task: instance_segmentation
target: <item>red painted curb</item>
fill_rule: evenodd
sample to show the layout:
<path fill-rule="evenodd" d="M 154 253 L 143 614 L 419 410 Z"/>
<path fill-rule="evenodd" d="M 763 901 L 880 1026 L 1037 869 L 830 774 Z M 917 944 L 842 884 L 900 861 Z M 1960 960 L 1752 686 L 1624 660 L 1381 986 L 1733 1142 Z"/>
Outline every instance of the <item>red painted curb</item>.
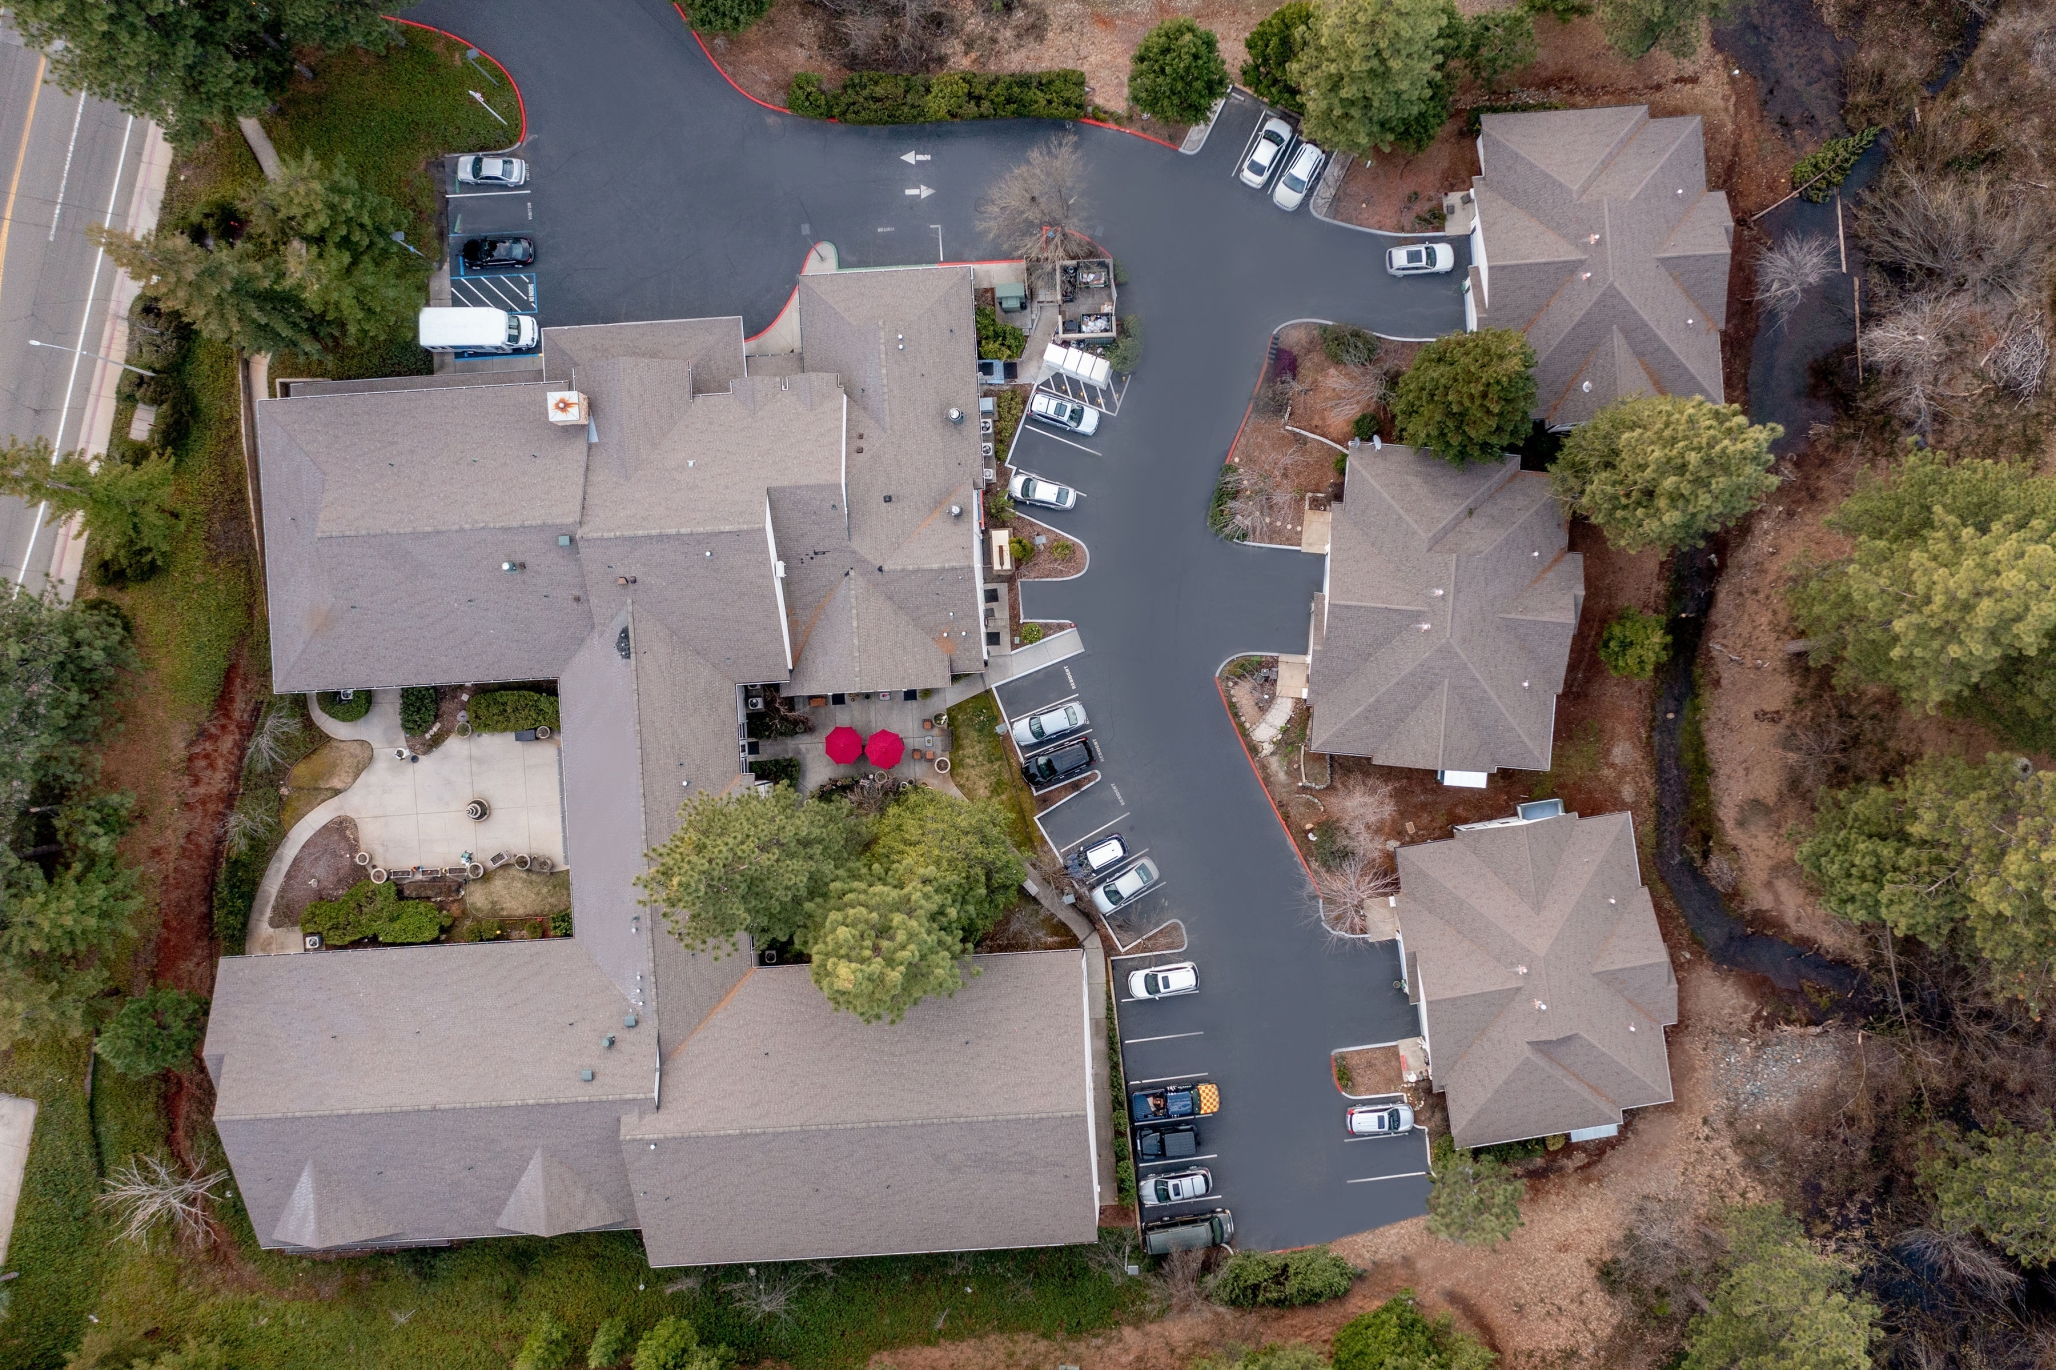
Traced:
<path fill-rule="evenodd" d="M 514 147 L 519 147 L 526 139 L 526 121 L 525 100 L 516 81 L 500 61 L 480 47 L 478 52 L 494 65 L 507 80 L 517 99 L 520 115 L 520 128 Z M 386 20 L 436 33 L 455 42 L 462 43 L 468 48 L 476 48 L 476 45 L 458 35 L 431 25 L 391 15 L 383 15 Z"/>
<path fill-rule="evenodd" d="M 703 37 L 693 29 L 683 7 L 677 0 L 673 0 L 673 7 L 694 37 L 710 64 L 736 92 L 760 107 L 780 113 L 792 113 L 787 109 L 758 98 L 740 86 L 726 71 L 714 56 Z"/>
<path fill-rule="evenodd" d="M 1260 791 L 1264 794 L 1283 830 L 1291 847 L 1310 881 L 1314 879 L 1312 871 L 1293 836 L 1291 828 L 1272 797 L 1238 724 L 1217 672 L 1215 681 L 1224 709 L 1229 715 L 1228 722 L 1244 752 Z"/>
<path fill-rule="evenodd" d="M 1178 146 L 1160 138 L 1115 124 L 1099 120 L 1081 117 L 1078 122 L 1139 137 L 1175 151 L 1181 150 Z"/>

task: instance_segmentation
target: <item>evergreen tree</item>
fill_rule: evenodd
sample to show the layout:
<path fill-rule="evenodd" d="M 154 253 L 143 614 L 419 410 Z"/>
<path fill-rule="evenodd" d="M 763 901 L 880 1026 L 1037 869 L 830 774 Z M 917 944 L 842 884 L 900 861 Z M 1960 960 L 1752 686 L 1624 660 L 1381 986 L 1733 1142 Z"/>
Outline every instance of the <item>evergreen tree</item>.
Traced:
<path fill-rule="evenodd" d="M 1537 387 L 1532 375 L 1536 352 L 1518 330 L 1484 329 L 1476 332 L 1450 334 L 1424 346 L 1396 387 L 1390 404 L 1402 439 L 1458 466 L 1474 461 L 1495 461 L 1529 434 Z"/>
<path fill-rule="evenodd" d="M 1499 1159 L 1456 1147 L 1446 1136 L 1435 1143 L 1434 1174 L 1428 1199 L 1428 1231 L 1433 1235 L 1465 1245 L 1494 1246 L 1510 1237 L 1523 1223 L 1519 1209 L 1526 1182 L 1508 1172 Z"/>
<path fill-rule="evenodd" d="M 809 948 L 813 981 L 832 1005 L 870 1023 L 900 1021 L 912 1006 L 931 995 L 953 995 L 964 979 L 959 961 L 969 950 L 954 930 L 950 909 L 936 887 L 924 882 L 898 885 L 871 880 L 837 881 L 831 888 Z"/>
<path fill-rule="evenodd" d="M 918 785 L 899 797 L 880 820 L 867 860 L 899 886 L 924 885 L 937 900 L 947 927 L 965 946 L 975 945 L 1017 899 L 1027 870 L 1011 845 L 1003 820 L 992 803 L 967 803 L 930 788 Z"/>
<path fill-rule="evenodd" d="M 824 897 L 835 878 L 849 873 L 867 835 L 863 821 L 843 802 L 801 802 L 789 785 L 779 785 L 768 793 L 718 797 L 698 793 L 684 804 L 677 832 L 648 854 L 652 865 L 637 881 L 683 943 L 722 951 L 743 931 L 762 941 L 789 942 L 799 938 L 808 921 L 810 904 Z"/>
<path fill-rule="evenodd" d="M 1646 396 L 1616 401 L 1567 436 L 1550 477 L 1567 508 L 1599 525 L 1615 548 L 1628 553 L 1654 548 L 1666 553 L 1700 545 L 1708 535 L 1741 519 L 1778 485 L 1769 446 L 1785 431 L 1777 424 L 1752 425 L 1738 405 L 1715 405 L 1698 396 Z"/>
<path fill-rule="evenodd" d="M 1248 58 L 1239 70 L 1242 84 L 1267 103 L 1298 113 L 1304 113 L 1304 105 L 1298 85 L 1292 79 L 1290 68 L 1302 49 L 1317 13 L 1311 0 L 1289 0 L 1256 25 L 1244 42 Z"/>
<path fill-rule="evenodd" d="M 98 1054 L 123 1075 L 141 1077 L 190 1064 L 203 1033 L 207 1004 L 206 999 L 169 986 L 159 986 L 127 1000 L 101 1032 L 94 1047 Z M 539 1367 L 535 1370 L 561 1370 L 561 1366 Z"/>
<path fill-rule="evenodd" d="M 2021 1130 L 2002 1118 L 1989 1129 L 1966 1138 L 1948 1137 L 1944 1155 L 1924 1168 L 1922 1178 L 1934 1190 L 1937 1216 L 1946 1227 L 1976 1230 L 2026 1267 L 2040 1270 L 2056 1262 L 2056 1138 L 2045 1116 L 2043 1130 Z"/>
<path fill-rule="evenodd" d="M 720 1349 L 703 1346 L 690 1322 L 678 1316 L 667 1316 L 656 1324 L 638 1343 L 632 1362 L 632 1370 L 721 1370 L 725 1359 Z"/>
<path fill-rule="evenodd" d="M 514 1370 L 567 1370 L 572 1361 L 573 1345 L 570 1331 L 554 1313 L 545 1312 L 538 1320 L 515 1358 Z"/>
<path fill-rule="evenodd" d="M 1451 59 L 1461 63 L 1478 86 L 1487 92 L 1496 91 L 1506 77 L 1533 64 L 1540 54 L 1532 15 L 1524 8 L 1485 11 L 1464 20 L 1456 33 Z"/>
<path fill-rule="evenodd" d="M 161 569 L 169 559 L 179 523 L 170 499 L 175 476 L 172 460 L 156 453 L 134 466 L 106 456 L 93 465 L 78 449 L 56 458 L 47 439 L 40 436 L 27 443 L 11 438 L 0 451 L 0 490 L 33 505 L 48 502 L 53 522 L 80 515 L 95 554 L 103 565 L 122 579 L 141 580 Z"/>
<path fill-rule="evenodd" d="M 1426 148 L 1447 120 L 1451 89 L 1445 63 L 1464 23 L 1451 0 L 1320 0 L 1312 27 L 1288 69 L 1305 102 L 1304 136 L 1325 148 L 1361 155 L 1398 147 L 1413 153 Z"/>
<path fill-rule="evenodd" d="M 1724 1227 L 1730 1250 L 1722 1281 L 1707 1311 L 1691 1321 L 1681 1370 L 1870 1370 L 1869 1346 L 1876 1336 L 1877 1307 L 1869 1299 L 1851 1293 L 1855 1273 L 1841 1262 L 1815 1251 L 1798 1223 L 1770 1204 L 1732 1210 Z"/>
<path fill-rule="evenodd" d="M 1725 11 L 1725 0 L 1600 0 L 1600 23 L 1610 45 L 1629 59 L 1638 59 L 1658 47 L 1681 60 L 1695 56 L 1699 45 L 1699 28 L 1702 20 L 1719 18 Z"/>
<path fill-rule="evenodd" d="M 1160 23 L 1144 37 L 1133 55 L 1128 85 L 1130 104 L 1152 117 L 1174 123 L 1195 124 L 1205 121 L 1214 103 L 1228 94 L 1229 77 L 1219 52 L 1217 36 L 1188 17 L 1179 16 Z"/>

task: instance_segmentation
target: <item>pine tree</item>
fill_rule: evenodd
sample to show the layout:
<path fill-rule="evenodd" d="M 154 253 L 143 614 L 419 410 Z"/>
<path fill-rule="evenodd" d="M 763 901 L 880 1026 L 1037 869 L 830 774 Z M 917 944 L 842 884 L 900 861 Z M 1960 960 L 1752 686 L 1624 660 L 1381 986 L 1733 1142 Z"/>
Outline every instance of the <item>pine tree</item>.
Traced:
<path fill-rule="evenodd" d="M 864 824 L 845 803 L 800 801 L 790 786 L 780 785 L 768 793 L 729 796 L 695 795 L 682 808 L 680 826 L 668 840 L 650 852 L 651 866 L 637 881 L 677 935 L 689 946 L 714 948 L 719 955 L 738 933 L 747 932 L 762 941 L 789 942 L 799 937 L 809 918 L 809 905 L 823 897 L 836 877 L 847 874 L 867 835 Z"/>
<path fill-rule="evenodd" d="M 2001 1117 L 1991 1128 L 1966 1138 L 1948 1136 L 1943 1155 L 1924 1168 L 1921 1178 L 1934 1190 L 1937 1216 L 1946 1227 L 1976 1230 L 2026 1267 L 2040 1269 L 2056 1263 L 2056 1136 L 2045 1117 L 2041 1131 L 2022 1130 Z"/>
<path fill-rule="evenodd" d="M 1868 1298 L 1850 1293 L 1855 1273 L 1840 1261 L 1816 1252 L 1798 1223 L 1770 1204 L 1733 1209 L 1724 1226 L 1731 1253 L 1709 1311 L 1692 1320 L 1681 1370 L 1870 1370 L 1869 1346 L 1875 1338 L 1878 1309 Z"/>
<path fill-rule="evenodd" d="M 948 905 L 934 886 L 922 881 L 902 886 L 875 880 L 836 881 L 822 909 L 820 923 L 809 945 L 813 981 L 832 1005 L 870 1023 L 900 1021 L 911 1006 L 932 995 L 953 995 L 963 982 L 959 962 L 968 950 L 956 932 Z"/>
<path fill-rule="evenodd" d="M 1769 446 L 1785 431 L 1777 424 L 1752 425 L 1740 406 L 1712 404 L 1698 396 L 1648 396 L 1617 401 L 1568 435 L 1550 476 L 1563 504 L 1599 526 L 1615 548 L 1628 553 L 1654 548 L 1666 553 L 1700 545 L 1708 535 L 1741 519 L 1778 485 Z"/>
<path fill-rule="evenodd" d="M 1446 1136 L 1435 1143 L 1433 1175 L 1428 1202 L 1428 1231 L 1433 1235 L 1465 1245 L 1494 1246 L 1510 1237 L 1523 1223 L 1519 1209 L 1526 1182 L 1510 1173 L 1496 1157 L 1478 1155 L 1475 1151 L 1457 1148 Z"/>
<path fill-rule="evenodd" d="M 1444 64 L 1463 22 L 1452 0 L 1320 0 L 1314 22 L 1288 72 L 1305 103 L 1304 136 L 1325 148 L 1362 155 L 1395 147 L 1417 152 L 1431 143 L 1447 118 L 1451 88 Z"/>
<path fill-rule="evenodd" d="M 1303 48 L 1317 13 L 1311 0 L 1289 0 L 1257 24 L 1244 41 L 1248 58 L 1240 69 L 1241 82 L 1266 103 L 1304 114 L 1304 105 L 1298 85 L 1291 76 L 1291 65 Z"/>
<path fill-rule="evenodd" d="M 1441 459 L 1460 466 L 1472 461 L 1496 461 L 1530 432 L 1536 392 L 1532 371 L 1536 352 L 1520 332 L 1507 329 L 1488 329 L 1448 335 L 1424 346 L 1395 389 L 1391 403 L 1403 442 L 1432 450 Z"/>
<path fill-rule="evenodd" d="M 53 522 L 80 515 L 100 563 L 127 579 L 141 580 L 161 569 L 169 561 L 179 522 L 170 501 L 175 474 L 172 460 L 157 453 L 133 465 L 107 457 L 92 465 L 78 449 L 56 458 L 47 439 L 40 436 L 27 443 L 11 438 L 0 451 L 0 490 L 33 505 L 48 501 Z"/>
<path fill-rule="evenodd" d="M 190 1064 L 202 1034 L 208 1002 L 202 997 L 168 986 L 159 986 L 129 999 L 102 1029 L 94 1046 L 98 1054 L 123 1075 L 141 1077 Z M 562 1370 L 559 1366 L 537 1370 Z"/>
<path fill-rule="evenodd" d="M 901 886 L 923 883 L 938 901 L 947 925 L 966 946 L 974 945 L 1017 899 L 1026 868 L 1012 847 L 1003 821 L 991 803 L 967 803 L 925 786 L 911 788 L 890 807 L 880 821 L 867 860 Z"/>

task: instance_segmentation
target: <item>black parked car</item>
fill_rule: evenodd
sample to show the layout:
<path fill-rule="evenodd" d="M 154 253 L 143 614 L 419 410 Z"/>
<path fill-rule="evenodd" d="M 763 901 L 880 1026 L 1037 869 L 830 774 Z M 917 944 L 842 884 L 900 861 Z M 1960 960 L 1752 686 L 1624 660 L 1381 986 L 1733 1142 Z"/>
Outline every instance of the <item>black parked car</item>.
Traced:
<path fill-rule="evenodd" d="M 1189 1123 L 1170 1126 L 1137 1128 L 1135 1132 L 1135 1143 L 1140 1160 L 1145 1163 L 1166 1160 L 1189 1158 L 1198 1154 L 1198 1137 L 1196 1128 Z"/>
<path fill-rule="evenodd" d="M 535 257 L 533 240 L 524 236 L 474 238 L 463 244 L 462 255 L 465 265 L 472 270 L 525 267 L 533 264 Z"/>
<path fill-rule="evenodd" d="M 1082 739 L 1029 758 L 1023 763 L 1022 774 L 1033 790 L 1041 790 L 1063 783 L 1091 769 L 1097 761 L 1089 739 Z"/>

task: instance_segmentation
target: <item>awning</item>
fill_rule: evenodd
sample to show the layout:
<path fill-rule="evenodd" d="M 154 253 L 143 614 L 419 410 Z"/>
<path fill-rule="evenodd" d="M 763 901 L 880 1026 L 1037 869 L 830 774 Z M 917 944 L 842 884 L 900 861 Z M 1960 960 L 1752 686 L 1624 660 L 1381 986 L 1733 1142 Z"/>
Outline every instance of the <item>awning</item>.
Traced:
<path fill-rule="evenodd" d="M 864 749 L 863 737 L 854 728 L 847 726 L 838 726 L 829 733 L 825 741 L 826 754 L 834 764 L 847 765 L 855 762 Z"/>
<path fill-rule="evenodd" d="M 870 735 L 865 748 L 869 761 L 881 768 L 890 768 L 897 765 L 903 758 L 905 749 L 903 741 L 899 735 L 889 730 L 880 730 Z"/>

